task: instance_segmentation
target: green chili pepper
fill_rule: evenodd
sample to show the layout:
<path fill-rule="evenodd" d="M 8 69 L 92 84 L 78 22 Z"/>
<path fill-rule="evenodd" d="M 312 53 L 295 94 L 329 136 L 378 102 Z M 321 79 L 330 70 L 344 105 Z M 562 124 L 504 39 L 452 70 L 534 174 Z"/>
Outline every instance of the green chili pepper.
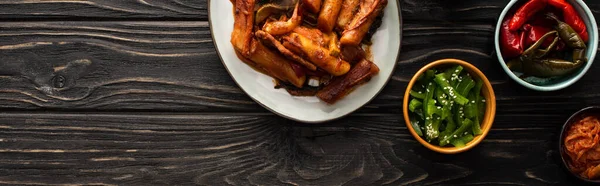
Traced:
<path fill-rule="evenodd" d="M 485 102 L 486 102 L 485 98 L 480 98 L 479 103 L 477 106 L 478 106 L 479 116 L 479 118 L 483 119 L 485 112 Z"/>
<path fill-rule="evenodd" d="M 411 112 L 415 112 L 415 109 L 422 106 L 422 102 L 416 99 L 411 99 L 411 101 L 409 103 L 409 109 Z"/>
<path fill-rule="evenodd" d="M 472 91 L 473 97 L 474 97 L 472 102 L 471 103 L 471 109 L 473 113 L 474 117 L 474 119 L 473 117 L 474 123 L 472 129 L 474 135 L 479 135 L 483 133 L 481 129 L 480 123 L 482 118 L 482 117 L 479 116 L 479 111 L 482 109 L 479 109 L 479 105 L 481 105 L 480 100 L 481 102 L 480 96 L 483 83 L 482 80 L 478 79 L 475 86 L 474 91 Z"/>
<path fill-rule="evenodd" d="M 431 83 L 428 83 L 426 90 L 426 96 L 423 100 L 423 110 L 426 117 L 431 117 L 434 111 L 429 106 L 429 101 L 433 99 L 435 88 L 436 90 L 436 85 L 430 82 Z"/>
<path fill-rule="evenodd" d="M 450 101 L 445 98 L 448 98 L 448 96 L 443 92 L 441 87 L 437 87 L 435 92 L 435 96 L 440 106 L 435 107 L 439 110 L 440 110 L 438 115 L 439 115 L 443 118 L 441 119 L 445 119 L 451 114 L 451 110 Z"/>
<path fill-rule="evenodd" d="M 423 134 L 421 130 L 420 121 L 413 118 L 412 120 L 411 118 L 411 124 L 415 132 L 415 134 L 416 132 L 418 136 L 423 136 Z"/>
<path fill-rule="evenodd" d="M 472 135 L 469 134 L 462 136 L 451 141 L 450 143 L 456 147 L 464 147 L 466 144 L 474 139 L 474 136 Z"/>
<path fill-rule="evenodd" d="M 450 85 L 454 87 L 457 84 L 459 75 L 460 75 L 463 69 L 463 67 L 459 65 L 457 65 L 453 68 L 449 68 L 446 72 L 446 78 L 450 81 Z"/>
<path fill-rule="evenodd" d="M 423 99 L 424 99 L 426 95 L 423 93 L 419 91 L 419 92 L 412 90 L 408 93 L 412 96 L 416 98 Z"/>
<path fill-rule="evenodd" d="M 466 104 L 469 100 L 463 96 L 458 93 L 451 85 L 450 87 L 449 81 L 445 78 L 443 74 L 437 74 L 434 79 L 435 81 L 449 97 L 461 105 L 462 105 Z"/>
<path fill-rule="evenodd" d="M 477 117 L 478 113 L 478 109 L 476 104 L 475 97 L 476 97 L 474 92 L 470 92 L 467 98 L 472 101 L 469 101 L 464 107 L 464 112 L 466 117 L 472 119 Z"/>
<path fill-rule="evenodd" d="M 458 86 L 457 91 L 460 95 L 467 96 L 468 96 L 469 91 L 475 86 L 475 83 L 472 78 L 468 75 L 461 76 L 461 78 L 462 78 Z"/>
<path fill-rule="evenodd" d="M 425 125 L 425 135 L 427 140 L 430 141 L 439 137 L 439 127 L 442 120 L 441 119 L 439 116 L 431 116 L 433 117 L 429 118 L 429 122 L 426 122 Z"/>
<path fill-rule="evenodd" d="M 435 138 L 435 134 L 433 130 L 433 116 L 435 105 L 431 105 L 434 94 L 435 88 L 436 90 L 436 85 L 430 82 L 426 85 L 426 95 L 423 101 L 423 111 L 425 119 L 424 118 L 425 133 L 426 139 L 429 141 Z M 434 72 L 429 70 L 428 70 L 427 72 Z M 426 77 L 428 76 L 430 75 L 426 75 Z"/>
<path fill-rule="evenodd" d="M 453 116 L 450 116 L 443 121 L 446 121 L 446 125 L 444 129 L 444 131 L 440 132 L 439 136 L 439 140 L 440 139 L 448 138 L 450 134 L 451 135 L 454 130 L 456 130 L 456 124 L 453 119 Z M 439 141 L 440 143 L 442 142 L 440 141 Z"/>
<path fill-rule="evenodd" d="M 458 138 L 458 137 L 469 129 L 470 129 L 473 122 L 469 119 L 465 119 L 462 123 L 460 127 L 456 130 L 446 137 L 441 139 L 440 141 L 440 145 L 443 146 L 444 146 L 450 143 L 450 141 L 454 139 L 454 138 Z"/>
<path fill-rule="evenodd" d="M 420 107 L 416 109 L 415 109 L 414 113 L 421 119 L 419 120 L 424 120 L 425 118 L 423 113 L 423 109 Z"/>

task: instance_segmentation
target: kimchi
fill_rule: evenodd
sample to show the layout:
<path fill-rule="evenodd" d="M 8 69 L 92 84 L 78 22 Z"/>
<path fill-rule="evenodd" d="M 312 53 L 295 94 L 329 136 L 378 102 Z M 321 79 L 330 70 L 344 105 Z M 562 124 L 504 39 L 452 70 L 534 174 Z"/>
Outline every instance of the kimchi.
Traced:
<path fill-rule="evenodd" d="M 564 149 L 570 160 L 568 167 L 574 172 L 585 178 L 592 179 L 596 179 L 600 178 L 600 147 L 599 143 L 600 139 L 600 122 L 596 116 L 589 116 L 577 121 L 571 125 L 566 134 L 567 134 L 564 140 Z"/>

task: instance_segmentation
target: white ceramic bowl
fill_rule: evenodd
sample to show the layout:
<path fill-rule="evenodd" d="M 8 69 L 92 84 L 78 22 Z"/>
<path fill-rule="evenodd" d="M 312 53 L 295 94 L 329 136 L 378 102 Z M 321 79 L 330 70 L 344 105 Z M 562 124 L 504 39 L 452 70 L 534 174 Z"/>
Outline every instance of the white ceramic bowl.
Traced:
<path fill-rule="evenodd" d="M 401 16 L 398 2 L 394 0 L 389 0 L 385 9 L 381 27 L 372 37 L 373 44 L 371 48 L 373 56 L 373 62 L 380 68 L 380 72 L 367 83 L 362 85 L 333 105 L 329 105 L 315 97 L 296 97 L 289 95 L 284 89 L 274 89 L 273 78 L 256 71 L 241 61 L 236 55 L 230 42 L 230 38 L 234 22 L 232 4 L 226 0 L 209 0 L 209 22 L 216 49 L 224 65 L 236 83 L 255 101 L 272 112 L 289 119 L 307 123 L 318 123 L 333 120 L 347 115 L 363 106 L 375 97 L 383 88 L 391 76 L 396 65 L 401 43 Z"/>
<path fill-rule="evenodd" d="M 589 36 L 589 40 L 587 44 L 587 49 L 586 56 L 588 60 L 587 64 L 577 71 L 569 75 L 557 78 L 543 78 L 529 77 L 525 80 L 520 78 L 519 73 L 511 71 L 506 64 L 505 60 L 502 56 L 501 50 L 499 42 L 500 38 L 500 31 L 503 21 L 508 13 L 514 13 L 518 7 L 514 5 L 519 5 L 525 0 L 511 0 L 501 13 L 496 26 L 495 35 L 495 47 L 497 56 L 501 66 L 508 75 L 516 82 L 530 89 L 541 91 L 553 91 L 565 88 L 578 81 L 588 70 L 594 61 L 598 47 L 598 27 L 592 11 L 588 7 L 582 0 L 565 0 L 573 6 L 585 23 L 586 25 Z"/>

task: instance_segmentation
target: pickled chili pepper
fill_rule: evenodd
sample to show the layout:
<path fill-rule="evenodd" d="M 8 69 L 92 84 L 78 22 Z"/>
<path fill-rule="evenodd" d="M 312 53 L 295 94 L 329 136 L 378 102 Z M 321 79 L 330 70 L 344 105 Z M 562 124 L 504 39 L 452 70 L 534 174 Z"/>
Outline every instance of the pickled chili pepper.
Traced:
<path fill-rule="evenodd" d="M 540 26 L 535 26 L 530 24 L 526 24 L 522 26 L 525 33 L 523 48 L 527 48 L 537 41 L 545 34 L 553 30 L 554 29 Z M 551 44 L 554 39 L 554 37 L 549 37 L 543 42 L 542 47 L 547 47 Z"/>
<path fill-rule="evenodd" d="M 563 16 L 563 20 L 575 30 L 585 42 L 587 42 L 589 38 L 586 28 L 586 26 L 582 19 L 573 7 L 569 3 L 564 0 L 548 0 L 548 4 L 558 9 L 562 10 Z"/>
<path fill-rule="evenodd" d="M 512 58 L 517 57 L 523 52 L 523 48 L 521 45 L 521 39 L 520 34 L 516 31 L 510 31 L 509 26 L 509 21 L 510 23 L 512 19 L 513 18 L 509 17 L 503 22 L 500 35 L 500 43 L 502 56 L 506 58 Z"/>
<path fill-rule="evenodd" d="M 526 21 L 532 17 L 538 12 L 546 7 L 547 3 L 547 0 L 530 0 L 530 1 L 526 3 L 517 10 L 512 18 L 511 20 L 510 18 L 509 29 L 511 31 L 517 31 L 521 26 L 525 24 Z"/>

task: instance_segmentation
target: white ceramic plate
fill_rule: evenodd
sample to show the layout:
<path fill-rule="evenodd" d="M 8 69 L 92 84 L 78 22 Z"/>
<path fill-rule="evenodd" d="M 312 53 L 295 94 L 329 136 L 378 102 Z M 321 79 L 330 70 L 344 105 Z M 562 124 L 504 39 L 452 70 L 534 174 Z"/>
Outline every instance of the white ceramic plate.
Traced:
<path fill-rule="evenodd" d="M 289 95 L 284 89 L 274 89 L 273 78 L 255 71 L 238 58 L 230 41 L 234 21 L 231 2 L 227 0 L 209 0 L 209 22 L 214 43 L 224 65 L 237 84 L 254 100 L 267 109 L 283 117 L 302 122 L 311 123 L 318 123 L 333 120 L 347 115 L 361 107 L 374 98 L 382 89 L 389 79 L 395 67 L 400 49 L 401 39 L 401 17 L 398 2 L 394 0 L 388 0 L 381 26 L 372 39 L 372 46 L 373 61 L 380 68 L 380 72 L 367 83 L 362 85 L 334 104 L 329 105 L 315 97 L 297 97 Z"/>

